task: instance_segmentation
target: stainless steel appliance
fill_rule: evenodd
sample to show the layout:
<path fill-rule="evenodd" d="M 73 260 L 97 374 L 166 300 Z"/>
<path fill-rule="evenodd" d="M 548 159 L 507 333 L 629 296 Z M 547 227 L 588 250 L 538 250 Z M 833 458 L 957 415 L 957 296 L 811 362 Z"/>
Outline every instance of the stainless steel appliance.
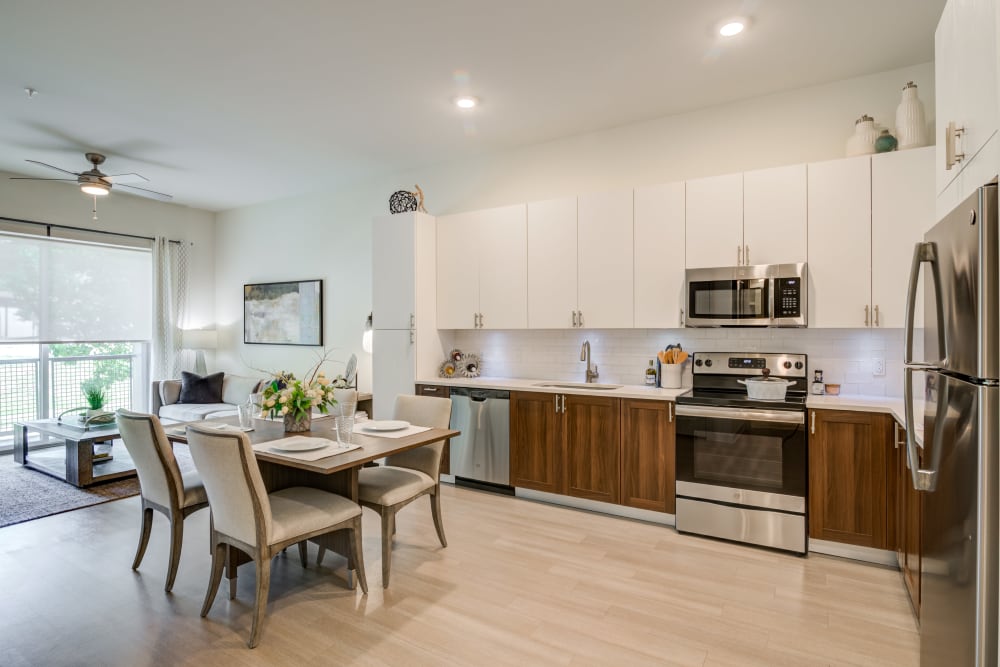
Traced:
<path fill-rule="evenodd" d="M 677 530 L 803 553 L 807 552 L 806 509 L 807 474 L 806 383 L 807 355 L 794 354 L 724 353 L 695 353 L 692 392 L 677 397 L 676 446 L 676 524 Z M 748 399 L 745 387 L 737 380 L 761 376 L 766 367 L 773 376 L 791 381 L 782 400 L 769 401 Z"/>
<path fill-rule="evenodd" d="M 904 382 L 908 462 L 914 487 L 923 494 L 921 581 L 921 667 L 962 665 L 995 667 L 998 663 L 998 545 L 1000 518 L 998 511 L 998 444 L 1000 440 L 1000 346 L 998 264 L 998 190 L 996 182 L 985 186 L 937 224 L 915 248 L 908 292 Z M 925 278 L 924 362 L 913 362 L 914 318 L 918 278 L 922 268 L 929 269 L 929 280 Z M 921 370 L 925 377 L 924 442 L 923 461 L 918 460 L 912 392 L 913 373 Z"/>
<path fill-rule="evenodd" d="M 457 483 L 468 481 L 504 486 L 509 485 L 509 391 L 457 387 L 451 389 L 452 408 L 451 427 L 461 431 L 461 435 L 450 440 L 450 470 Z"/>
<path fill-rule="evenodd" d="M 806 263 L 792 264 L 744 266 L 703 269 L 687 269 L 686 274 L 686 302 L 687 308 L 686 327 L 754 326 L 783 327 L 805 327 L 807 323 L 806 282 Z"/>

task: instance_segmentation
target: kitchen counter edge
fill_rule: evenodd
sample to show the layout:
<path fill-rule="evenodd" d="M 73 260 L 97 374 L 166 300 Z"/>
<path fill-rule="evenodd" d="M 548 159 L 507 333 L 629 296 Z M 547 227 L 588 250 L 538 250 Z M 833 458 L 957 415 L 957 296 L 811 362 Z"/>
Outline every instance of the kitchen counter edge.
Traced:
<path fill-rule="evenodd" d="M 562 380 L 527 379 L 480 377 L 478 378 L 425 378 L 416 380 L 416 384 L 449 387 L 461 387 L 560 394 L 589 395 L 604 397 L 672 401 L 678 396 L 690 392 L 690 387 L 671 389 L 648 387 L 641 385 L 624 385 L 617 389 L 598 390 L 569 387 L 543 387 L 538 384 L 554 384 L 562 382 L 573 382 Z"/>

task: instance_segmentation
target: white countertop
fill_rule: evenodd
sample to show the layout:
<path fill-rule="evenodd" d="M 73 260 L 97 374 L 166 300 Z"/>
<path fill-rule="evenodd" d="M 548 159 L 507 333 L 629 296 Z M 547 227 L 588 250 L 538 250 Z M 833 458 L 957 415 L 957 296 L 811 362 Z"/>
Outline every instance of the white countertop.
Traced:
<path fill-rule="evenodd" d="M 624 398 L 673 401 L 676 397 L 689 391 L 691 387 L 684 387 L 677 389 L 668 389 L 636 385 L 622 385 L 618 388 L 605 390 L 581 388 L 584 383 L 556 380 L 501 378 L 488 377 L 468 378 L 425 378 L 416 380 L 417 384 L 457 387 L 468 387 L 514 391 L 527 391 L 545 393 L 587 395 Z M 547 384 L 567 386 L 538 386 Z"/>

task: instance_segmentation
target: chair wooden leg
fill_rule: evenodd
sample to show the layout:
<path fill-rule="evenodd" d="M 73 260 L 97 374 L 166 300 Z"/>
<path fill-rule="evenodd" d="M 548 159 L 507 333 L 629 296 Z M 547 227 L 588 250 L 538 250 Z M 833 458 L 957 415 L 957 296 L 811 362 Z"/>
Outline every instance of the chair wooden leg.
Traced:
<path fill-rule="evenodd" d="M 301 564 L 303 568 L 307 568 L 307 542 L 308 541 L 304 540 L 298 543 L 298 547 Z"/>
<path fill-rule="evenodd" d="M 261 552 L 256 560 L 256 590 L 253 617 L 250 638 L 247 646 L 252 649 L 258 645 L 262 629 L 264 616 L 266 611 L 270 581 L 271 559 Z"/>
<path fill-rule="evenodd" d="M 165 592 L 170 592 L 174 583 L 178 569 L 181 553 L 183 538 L 184 516 L 178 512 L 174 514 L 170 517 L 171 529 L 171 535 L 170 550 L 165 588 Z"/>
<path fill-rule="evenodd" d="M 142 509 L 140 534 L 139 541 L 132 566 L 133 571 L 138 568 L 144 556 L 148 543 L 150 537 L 153 520 L 153 509 L 145 506 Z"/>
<path fill-rule="evenodd" d="M 368 588 L 364 566 L 363 551 L 361 546 L 363 542 L 362 537 L 362 519 L 359 515 L 355 519 L 349 533 L 350 546 L 355 568 L 356 575 L 359 583 L 364 594 L 368 594 Z"/>
<path fill-rule="evenodd" d="M 438 486 L 434 493 L 430 494 L 430 498 L 432 515 L 435 527 L 442 547 L 447 547 L 447 541 L 445 536 L 441 514 L 441 500 L 440 487 Z"/>
<path fill-rule="evenodd" d="M 226 547 L 226 573 L 229 583 L 229 599 L 231 600 L 235 599 L 237 590 L 237 568 L 231 563 L 232 556 L 229 551 L 231 547 Z"/>
<path fill-rule="evenodd" d="M 212 560 L 209 584 L 203 606 L 200 613 L 201 617 L 205 617 L 213 604 L 221 581 L 225 559 L 226 550 L 225 545 L 220 543 L 215 545 L 212 551 Z"/>
<path fill-rule="evenodd" d="M 391 561 L 392 541 L 393 529 L 395 521 L 395 512 L 386 506 L 380 509 L 382 534 L 381 538 L 382 544 L 382 572 L 383 588 L 387 588 L 389 584 L 389 577 Z"/>
<path fill-rule="evenodd" d="M 318 549 L 317 561 L 316 562 L 317 566 L 321 565 L 325 555 L 326 549 L 323 545 L 320 545 Z"/>

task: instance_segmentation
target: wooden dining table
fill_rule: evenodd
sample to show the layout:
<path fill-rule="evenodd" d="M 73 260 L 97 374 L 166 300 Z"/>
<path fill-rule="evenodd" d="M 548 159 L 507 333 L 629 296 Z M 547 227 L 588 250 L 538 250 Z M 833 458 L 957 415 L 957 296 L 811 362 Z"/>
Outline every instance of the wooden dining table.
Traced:
<path fill-rule="evenodd" d="M 313 461 L 305 461 L 267 451 L 254 451 L 266 491 L 271 492 L 295 486 L 312 487 L 339 494 L 358 503 L 358 472 L 361 467 L 387 456 L 458 436 L 461 431 L 439 428 L 431 428 L 416 434 L 395 438 L 354 433 L 352 439 L 360 448 Z M 311 431 L 286 435 L 282 422 L 255 418 L 253 430 L 246 433 L 252 445 L 275 440 L 293 435 L 325 438 L 336 442 L 335 419 L 326 417 L 313 419 Z M 345 557 L 352 572 L 355 568 L 346 531 L 319 536 L 309 540 Z M 226 566 L 226 575 L 229 580 L 231 598 L 235 595 L 236 573 L 239 565 L 253 560 L 235 548 L 229 548 Z M 187 436 L 183 429 L 188 423 L 164 426 L 169 441 L 187 444 Z M 238 425 L 237 417 L 230 417 L 189 423 L 193 424 L 220 423 Z"/>

